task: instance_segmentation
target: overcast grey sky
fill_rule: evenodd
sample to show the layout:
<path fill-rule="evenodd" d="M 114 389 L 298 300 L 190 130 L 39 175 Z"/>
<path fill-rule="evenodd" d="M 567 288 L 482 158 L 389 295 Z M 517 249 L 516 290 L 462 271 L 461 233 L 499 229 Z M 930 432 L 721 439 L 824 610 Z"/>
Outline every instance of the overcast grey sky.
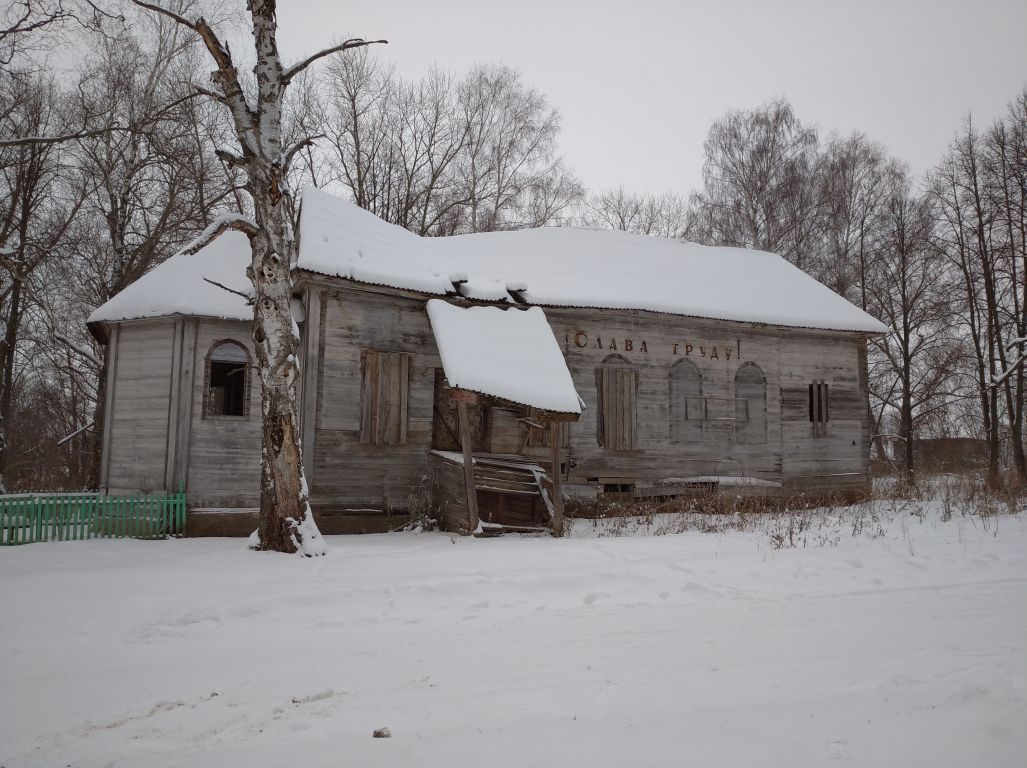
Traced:
<path fill-rule="evenodd" d="M 520 68 L 526 82 L 544 92 L 563 115 L 560 151 L 586 184 L 594 188 L 621 184 L 634 191 L 687 191 L 701 184 L 702 143 L 712 120 L 729 109 L 752 107 L 780 94 L 788 97 L 802 120 L 817 124 L 823 133 L 862 131 L 921 173 L 937 161 L 969 109 L 982 124 L 994 119 L 1027 83 L 1027 0 L 849 0 L 708 0 L 702 2 L 539 0 L 376 0 L 288 0 L 279 4 L 282 49 L 291 58 L 317 49 L 331 41 L 356 36 L 389 38 L 378 55 L 395 63 L 400 74 L 415 78 L 434 63 L 461 73 L 477 62 L 500 61 Z"/>

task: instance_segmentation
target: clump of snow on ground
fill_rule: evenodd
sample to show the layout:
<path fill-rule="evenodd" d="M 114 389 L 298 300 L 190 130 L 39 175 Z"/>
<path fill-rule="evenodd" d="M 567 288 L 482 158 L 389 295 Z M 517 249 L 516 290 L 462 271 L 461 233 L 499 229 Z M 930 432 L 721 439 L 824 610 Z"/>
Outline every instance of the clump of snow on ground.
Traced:
<path fill-rule="evenodd" d="M 1021 766 L 1027 755 L 1027 514 L 973 517 L 932 505 L 885 502 L 864 506 L 861 528 L 841 509 L 809 514 L 804 539 L 774 540 L 803 519 L 781 515 L 697 529 L 670 515 L 647 517 L 615 531 L 616 521 L 575 521 L 571 538 L 464 538 L 438 533 L 332 537 L 332 558 L 257 557 L 233 539 L 65 542 L 0 548 L 0 613 L 4 618 L 0 658 L 0 764 L 7 766 L 352 766 L 698 765 Z M 371 738 L 383 726 L 393 738 Z"/>

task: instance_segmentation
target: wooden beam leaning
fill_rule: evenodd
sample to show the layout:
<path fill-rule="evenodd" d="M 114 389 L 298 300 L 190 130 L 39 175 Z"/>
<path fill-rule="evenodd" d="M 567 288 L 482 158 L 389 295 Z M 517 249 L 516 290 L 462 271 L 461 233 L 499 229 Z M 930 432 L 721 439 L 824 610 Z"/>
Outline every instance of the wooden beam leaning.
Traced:
<path fill-rule="evenodd" d="M 453 390 L 452 397 L 457 404 L 459 423 L 460 440 L 463 458 L 465 489 L 467 503 L 469 532 L 473 534 L 479 526 L 477 495 L 474 472 L 471 435 L 467 407 L 468 402 L 476 402 L 477 396 L 472 393 L 460 390 Z"/>
<path fill-rule="evenodd" d="M 564 524 L 563 515 L 564 507 L 562 489 L 561 450 L 560 440 L 561 434 L 560 423 L 556 421 L 549 421 L 548 426 L 550 430 L 551 456 L 551 474 L 553 490 L 553 506 L 554 512 L 553 516 L 552 535 L 556 537 L 562 537 L 564 533 Z"/>

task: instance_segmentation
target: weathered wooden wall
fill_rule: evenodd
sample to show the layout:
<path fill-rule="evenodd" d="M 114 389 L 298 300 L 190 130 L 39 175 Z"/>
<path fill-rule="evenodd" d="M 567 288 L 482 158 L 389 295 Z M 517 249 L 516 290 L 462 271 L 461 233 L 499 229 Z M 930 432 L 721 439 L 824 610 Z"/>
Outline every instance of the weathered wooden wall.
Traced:
<path fill-rule="evenodd" d="M 411 495 L 425 492 L 426 453 L 431 441 L 435 369 L 441 366 L 428 321 L 424 301 L 354 288 L 341 287 L 322 294 L 321 351 L 311 488 L 312 503 L 318 511 L 406 509 Z M 392 445 L 361 442 L 362 350 L 410 353 L 407 418 L 405 442 Z"/>
<path fill-rule="evenodd" d="M 164 489 L 175 336 L 175 322 L 170 318 L 120 323 L 114 342 L 117 346 L 116 358 L 110 372 L 105 448 L 102 484 L 114 493 L 145 492 Z"/>
<path fill-rule="evenodd" d="M 569 426 L 569 445 L 565 452 L 569 484 L 635 483 L 641 486 L 664 479 L 706 475 L 752 476 L 799 488 L 863 488 L 868 481 L 865 445 L 868 437 L 862 340 L 855 335 L 766 327 L 632 311 L 549 308 L 545 309 L 586 407 L 580 422 Z M 440 364 L 422 298 L 386 289 L 337 284 L 325 291 L 312 490 L 314 504 L 326 509 L 405 508 L 408 496 L 424 486 L 426 452 L 430 447 L 435 368 Z M 366 348 L 411 354 L 407 435 L 404 445 L 371 445 L 360 442 L 361 351 Z M 637 370 L 635 449 L 608 449 L 599 445 L 597 370 L 610 355 L 617 355 Z M 671 367 L 685 358 L 700 370 L 704 395 L 723 399 L 710 401 L 711 419 L 685 430 L 671 429 Z M 765 441 L 735 435 L 735 376 L 742 364 L 755 364 L 767 382 Z M 513 452 L 525 444 L 523 428 L 514 414 L 493 409 L 488 418 L 493 452 Z M 828 381 L 831 393 L 831 419 L 826 436 L 815 436 L 808 418 L 807 387 L 813 379 Z M 549 452 L 544 447 L 526 447 L 525 452 L 543 457 Z M 517 350 L 510 349 L 511 367 L 516 368 Z"/>
<path fill-rule="evenodd" d="M 639 484 L 665 479 L 704 475 L 744 475 L 779 481 L 782 469 L 780 398 L 776 392 L 780 375 L 780 337 L 774 333 L 736 324 L 628 311 L 549 309 L 547 315 L 558 340 L 562 343 L 575 384 L 587 406 L 579 422 L 570 426 L 571 469 L 569 483 L 582 483 L 605 478 L 614 483 L 630 478 Z M 699 422 L 699 428 L 679 431 L 672 429 L 671 369 L 679 360 L 687 360 L 700 370 L 703 397 L 734 398 L 734 375 L 745 362 L 757 365 L 767 379 L 767 438 L 765 443 L 739 443 L 735 439 L 733 422 L 725 420 L 735 414 L 734 400 L 712 400 L 709 405 L 711 419 Z M 635 450 L 602 449 L 597 441 L 599 410 L 595 371 L 612 355 L 617 355 L 637 370 L 638 380 Z"/>
<path fill-rule="evenodd" d="M 581 420 L 570 428 L 572 470 L 568 481 L 580 483 L 597 478 L 632 478 L 639 483 L 666 478 L 711 475 L 745 475 L 801 487 L 861 487 L 868 483 L 866 387 L 864 342 L 854 335 L 759 326 L 637 312 L 548 308 L 546 314 L 564 349 L 577 389 L 587 405 Z M 676 437 L 672 428 L 670 368 L 681 359 L 693 363 L 701 372 L 703 396 L 735 397 L 735 376 L 743 364 L 754 364 L 765 375 L 767 386 L 766 442 L 736 436 L 735 423 L 726 418 L 702 421 L 701 430 Z M 599 412 L 595 372 L 612 354 L 629 361 L 638 371 L 636 450 L 606 450 L 597 443 Z M 808 415 L 808 385 L 815 379 L 830 382 L 831 417 L 826 436 L 815 436 Z M 733 400 L 710 402 L 711 415 L 729 417 L 736 411 Z"/>
<path fill-rule="evenodd" d="M 218 341 L 230 339 L 244 346 L 253 355 L 249 322 L 179 317 L 121 322 L 111 334 L 113 360 L 108 423 L 105 427 L 104 484 L 111 493 L 129 493 L 186 488 L 189 506 L 253 507 L 259 500 L 260 419 L 260 390 L 255 371 L 249 371 L 250 406 L 246 417 L 209 416 L 204 413 L 206 356 Z"/>
<path fill-rule="evenodd" d="M 206 507 L 253 507 L 259 504 L 261 414 L 259 377 L 252 367 L 248 373 L 249 408 L 245 416 L 214 416 L 204 414 L 206 357 L 218 341 L 231 340 L 245 347 L 250 356 L 251 367 L 256 364 L 251 335 L 251 324 L 247 322 L 209 319 L 186 320 L 194 325 L 195 342 L 193 346 L 190 402 L 182 405 L 189 411 L 187 419 L 189 426 L 187 474 L 185 480 L 189 504 Z"/>
<path fill-rule="evenodd" d="M 570 488 L 601 483 L 642 486 L 662 480 L 708 475 L 750 476 L 783 483 L 792 488 L 867 488 L 869 435 L 864 341 L 855 335 L 758 326 L 623 310 L 548 308 L 546 312 L 586 407 L 579 423 L 569 425 L 563 456 Z M 320 512 L 351 513 L 407 509 L 412 495 L 427 494 L 427 452 L 431 447 L 436 370 L 441 366 L 422 297 L 409 293 L 326 280 L 309 283 L 303 349 L 303 429 L 313 505 Z M 251 371 L 250 408 L 247 417 L 208 417 L 203 413 L 205 357 L 217 340 L 233 339 L 252 353 L 249 323 L 193 318 L 122 322 L 111 340 L 117 346 L 104 465 L 106 484 L 117 491 L 187 487 L 190 503 L 203 506 L 255 506 L 258 500 L 260 439 L 259 382 Z M 401 444 L 377 444 L 361 433 L 362 353 L 366 349 L 410 355 L 401 359 L 409 398 Z M 600 446 L 597 371 L 611 355 L 638 373 L 622 379 L 636 381 L 633 450 Z M 744 363 L 757 366 L 767 382 L 765 441 L 735 434 L 735 375 Z M 672 380 L 673 366 L 685 359 L 699 370 L 711 418 L 674 428 L 671 392 L 693 392 Z M 487 415 L 491 452 L 526 452 L 545 460 L 549 451 L 537 434 L 529 441 L 517 414 L 493 409 Z M 825 435 L 815 435 L 808 416 L 808 385 L 820 379 L 830 386 L 830 420 Z M 510 349 L 510 368 L 517 369 L 518 350 Z"/>

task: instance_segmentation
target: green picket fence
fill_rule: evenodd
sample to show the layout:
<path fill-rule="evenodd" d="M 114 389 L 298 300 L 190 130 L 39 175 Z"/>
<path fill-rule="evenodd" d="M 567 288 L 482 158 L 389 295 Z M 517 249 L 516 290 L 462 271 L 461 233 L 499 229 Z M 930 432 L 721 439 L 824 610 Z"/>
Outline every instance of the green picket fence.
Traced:
<path fill-rule="evenodd" d="M 102 538 L 137 538 L 150 539 L 182 535 L 185 529 L 186 509 L 185 493 L 181 492 L 169 495 L 109 496 L 87 493 L 23 493 L 0 496 L 0 545 L 13 545 L 36 542 Z"/>

